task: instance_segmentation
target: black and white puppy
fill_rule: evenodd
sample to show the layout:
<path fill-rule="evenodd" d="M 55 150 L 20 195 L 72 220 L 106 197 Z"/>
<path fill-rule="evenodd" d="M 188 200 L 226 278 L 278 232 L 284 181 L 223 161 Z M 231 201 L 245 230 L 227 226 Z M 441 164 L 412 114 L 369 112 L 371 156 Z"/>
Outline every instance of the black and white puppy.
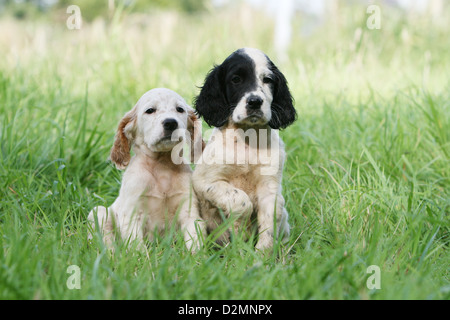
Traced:
<path fill-rule="evenodd" d="M 234 52 L 220 65 L 214 67 L 207 76 L 200 93 L 195 100 L 196 112 L 204 119 L 207 124 L 215 128 L 193 174 L 193 185 L 199 199 L 201 214 L 210 232 L 223 222 L 223 216 L 235 218 L 234 230 L 246 232 L 251 231 L 256 219 L 259 237 L 255 248 L 262 249 L 272 248 L 274 237 L 282 237 L 286 239 L 289 235 L 288 214 L 284 206 L 285 202 L 281 192 L 282 173 L 285 156 L 284 145 L 276 129 L 286 128 L 296 120 L 296 111 L 293 105 L 293 100 L 284 76 L 269 58 L 258 49 L 244 48 Z M 229 236 L 228 232 L 220 240 L 228 241 Z"/>

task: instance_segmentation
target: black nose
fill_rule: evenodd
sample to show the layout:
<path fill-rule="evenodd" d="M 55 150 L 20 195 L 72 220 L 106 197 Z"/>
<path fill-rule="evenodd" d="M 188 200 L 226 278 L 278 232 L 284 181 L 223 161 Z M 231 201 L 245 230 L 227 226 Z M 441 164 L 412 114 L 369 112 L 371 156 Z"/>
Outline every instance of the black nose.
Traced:
<path fill-rule="evenodd" d="M 247 104 L 250 109 L 259 109 L 261 106 L 263 102 L 263 99 L 260 97 L 253 95 L 247 99 Z"/>
<path fill-rule="evenodd" d="M 178 126 L 178 122 L 174 119 L 168 118 L 170 119 L 166 119 L 161 123 L 163 124 L 163 128 L 168 131 L 174 131 Z"/>

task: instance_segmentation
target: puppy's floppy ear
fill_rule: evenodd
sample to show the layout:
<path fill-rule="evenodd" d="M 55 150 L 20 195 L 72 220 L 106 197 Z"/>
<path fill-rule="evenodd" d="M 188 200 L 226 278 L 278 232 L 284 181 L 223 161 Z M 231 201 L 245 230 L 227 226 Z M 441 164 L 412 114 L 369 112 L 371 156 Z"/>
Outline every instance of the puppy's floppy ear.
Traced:
<path fill-rule="evenodd" d="M 294 107 L 294 100 L 289 90 L 287 80 L 278 68 L 269 59 L 269 66 L 275 78 L 273 90 L 273 100 L 271 108 L 272 116 L 270 121 L 269 126 L 274 129 L 283 129 L 292 124 L 296 120 L 297 116 L 296 111 Z"/>
<path fill-rule="evenodd" d="M 190 134 L 190 138 L 191 162 L 194 163 L 199 159 L 205 147 L 205 143 L 202 137 L 202 124 L 200 119 L 198 118 L 193 110 L 189 108 L 188 111 L 188 123 L 187 128 Z"/>
<path fill-rule="evenodd" d="M 136 116 L 137 118 L 136 110 L 136 106 L 132 110 L 125 114 L 119 124 L 113 146 L 111 150 L 110 157 L 111 161 L 115 163 L 117 169 L 124 170 L 129 163 L 131 157 L 130 155 L 130 151 L 134 138 L 135 132 Z"/>
<path fill-rule="evenodd" d="M 228 105 L 225 97 L 224 90 L 223 70 L 222 66 L 215 66 L 208 74 L 199 95 L 195 98 L 194 103 L 197 114 L 201 116 L 209 126 L 220 127 L 226 124 L 231 113 L 231 110 Z"/>

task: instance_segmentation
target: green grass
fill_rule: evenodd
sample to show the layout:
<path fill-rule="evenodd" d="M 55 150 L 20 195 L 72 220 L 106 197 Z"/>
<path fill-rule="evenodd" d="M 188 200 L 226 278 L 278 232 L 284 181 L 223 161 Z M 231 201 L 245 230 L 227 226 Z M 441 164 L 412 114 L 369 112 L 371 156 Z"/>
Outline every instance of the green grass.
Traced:
<path fill-rule="evenodd" d="M 288 154 L 283 185 L 292 230 L 289 242 L 284 246 L 277 246 L 274 254 L 263 255 L 238 237 L 230 246 L 217 249 L 210 243 L 194 256 L 185 249 L 179 234 L 173 230 L 141 252 L 120 243 L 112 256 L 96 237 L 92 243 L 87 242 L 87 214 L 95 205 L 110 205 L 117 196 L 122 175 L 107 160 L 117 123 L 144 92 L 154 87 L 169 87 L 192 101 L 208 70 L 237 48 L 245 46 L 260 47 L 277 62 L 270 44 L 271 24 L 255 25 L 263 18 L 225 12 L 207 16 L 184 16 L 160 13 L 138 24 L 119 16 L 108 26 L 96 21 L 78 31 L 67 30 L 64 23 L 53 24 L 0 20 L 1 35 L 14 30 L 15 37 L 0 37 L 0 130 L 0 299 L 450 299 L 449 213 L 450 192 L 450 116 L 448 24 L 432 25 L 426 21 L 413 22 L 386 11 L 381 31 L 365 30 L 365 9 L 354 8 L 344 12 L 338 28 L 330 23 L 319 29 L 314 37 L 304 37 L 296 33 L 288 62 L 278 64 L 289 80 L 299 115 L 298 122 L 282 132 Z M 69 265 L 78 265 L 81 271 L 81 289 L 70 290 L 66 285 Z M 372 265 L 380 266 L 381 290 L 367 288 L 367 268 Z"/>

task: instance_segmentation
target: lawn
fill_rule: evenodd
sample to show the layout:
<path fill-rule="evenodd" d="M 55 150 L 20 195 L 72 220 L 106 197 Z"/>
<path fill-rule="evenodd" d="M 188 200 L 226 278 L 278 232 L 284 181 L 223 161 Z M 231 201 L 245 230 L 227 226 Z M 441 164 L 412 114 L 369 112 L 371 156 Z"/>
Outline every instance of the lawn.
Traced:
<path fill-rule="evenodd" d="M 450 299 L 449 213 L 450 205 L 450 50 L 448 22 L 406 18 L 396 11 L 384 9 L 381 30 L 368 30 L 365 7 L 343 8 L 338 21 L 325 21 L 311 36 L 300 33 L 301 20 L 295 20 L 293 38 L 287 61 L 278 61 L 272 46 L 273 24 L 269 17 L 247 10 L 188 14 L 164 12 L 135 16 L 117 12 L 108 21 L 85 22 L 80 30 L 68 30 L 64 19 L 49 21 L 45 19 L 18 21 L 8 17 L 0 19 L 0 299 Z M 119 242 L 114 254 L 110 253 L 98 238 L 88 242 L 87 215 L 94 206 L 111 204 L 117 196 L 122 173 L 107 160 L 118 122 L 144 92 L 155 87 L 170 87 L 191 103 L 213 63 L 220 63 L 235 49 L 246 46 L 259 48 L 266 52 L 284 73 L 289 82 L 299 116 L 294 124 L 281 132 L 288 153 L 283 182 L 283 192 L 290 215 L 291 237 L 286 245 L 277 245 L 273 254 L 262 254 L 239 238 L 227 247 L 215 248 L 210 242 L 196 254 L 187 252 L 176 230 L 160 238 L 143 252 Z M 79 283 L 73 282 L 71 265 L 80 273 Z M 378 286 L 374 286 L 372 267 L 379 271 Z"/>

